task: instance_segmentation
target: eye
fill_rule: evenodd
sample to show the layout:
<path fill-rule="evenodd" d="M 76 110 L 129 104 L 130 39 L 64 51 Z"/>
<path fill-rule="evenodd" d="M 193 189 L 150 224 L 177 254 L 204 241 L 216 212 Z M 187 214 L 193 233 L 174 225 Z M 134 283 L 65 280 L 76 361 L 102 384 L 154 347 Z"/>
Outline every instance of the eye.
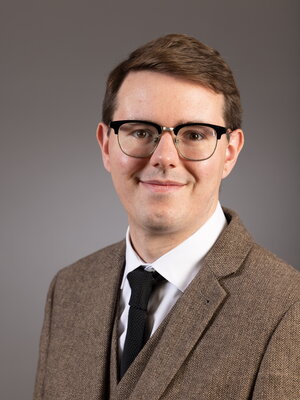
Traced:
<path fill-rule="evenodd" d="M 184 134 L 184 139 L 190 141 L 201 141 L 205 139 L 206 137 L 206 135 L 201 132 L 197 131 L 186 131 Z"/>
<path fill-rule="evenodd" d="M 187 143 L 197 143 L 205 141 L 209 141 L 213 138 L 215 137 L 215 132 L 211 127 L 204 125 L 197 125 L 195 126 L 188 126 L 181 128 L 179 132 L 179 136 L 181 140 Z"/>
<path fill-rule="evenodd" d="M 152 137 L 153 135 L 154 134 L 150 131 L 142 129 L 137 129 L 139 130 L 133 130 L 131 133 L 132 136 L 138 139 L 148 139 Z"/>

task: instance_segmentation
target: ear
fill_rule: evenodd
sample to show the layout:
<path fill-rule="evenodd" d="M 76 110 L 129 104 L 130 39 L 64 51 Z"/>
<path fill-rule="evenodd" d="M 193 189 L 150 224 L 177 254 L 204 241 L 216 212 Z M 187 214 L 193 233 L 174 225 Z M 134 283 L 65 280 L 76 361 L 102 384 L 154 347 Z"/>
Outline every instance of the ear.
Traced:
<path fill-rule="evenodd" d="M 110 171 L 110 164 L 109 143 L 109 137 L 108 133 L 109 129 L 105 124 L 101 122 L 98 125 L 96 133 L 96 137 L 101 150 L 103 162 L 105 168 L 109 173 Z"/>
<path fill-rule="evenodd" d="M 232 131 L 229 136 L 229 142 L 228 142 L 226 150 L 224 166 L 222 178 L 223 179 L 229 175 L 233 168 L 238 158 L 240 152 L 244 144 L 244 135 L 242 130 L 240 129 L 235 129 L 237 130 Z"/>

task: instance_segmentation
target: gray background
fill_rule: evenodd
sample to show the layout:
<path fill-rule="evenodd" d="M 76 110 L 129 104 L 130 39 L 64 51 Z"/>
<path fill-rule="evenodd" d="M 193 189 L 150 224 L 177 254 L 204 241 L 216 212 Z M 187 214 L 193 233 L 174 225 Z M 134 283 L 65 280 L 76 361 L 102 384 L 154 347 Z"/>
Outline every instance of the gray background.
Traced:
<path fill-rule="evenodd" d="M 46 0 L 2 1 L 0 6 L 1 52 L 1 155 L 0 160 L 1 188 L 1 303 L 1 369 L 0 373 L 1 400 L 31 399 L 37 358 L 38 344 L 47 287 L 57 270 L 81 257 L 123 237 L 126 229 L 126 218 L 114 193 L 109 176 L 103 169 L 95 137 L 95 129 L 99 119 L 105 79 L 110 69 L 134 48 L 155 37 L 171 32 L 188 33 L 218 49 L 234 70 L 243 101 L 246 144 L 235 171 L 224 183 L 221 197 L 223 204 L 238 211 L 250 231 L 259 242 L 298 268 L 299 182 L 299 41 L 299 1 L 258 0 L 182 1 L 166 0 L 146 2 L 134 0 L 105 2 L 90 0 Z"/>

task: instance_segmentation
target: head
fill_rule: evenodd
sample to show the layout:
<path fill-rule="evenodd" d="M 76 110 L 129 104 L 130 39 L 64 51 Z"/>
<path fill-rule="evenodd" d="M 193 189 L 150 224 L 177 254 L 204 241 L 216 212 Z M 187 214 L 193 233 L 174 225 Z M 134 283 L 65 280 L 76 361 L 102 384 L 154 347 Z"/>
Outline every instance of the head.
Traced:
<path fill-rule="evenodd" d="M 225 126 L 230 129 L 234 130 L 241 127 L 241 121 L 242 111 L 239 92 L 232 73 L 227 63 L 223 60 L 218 51 L 200 42 L 196 38 L 181 34 L 170 34 L 152 41 L 137 49 L 130 54 L 128 58 L 117 66 L 110 74 L 107 81 L 106 91 L 103 103 L 102 116 L 103 122 L 107 124 L 113 119 L 113 115 L 117 105 L 117 94 L 124 80 L 130 72 L 145 70 L 167 74 L 185 79 L 198 84 L 224 96 L 224 116 Z"/>
<path fill-rule="evenodd" d="M 131 236 L 136 243 L 143 233 L 148 237 L 171 238 L 175 246 L 199 228 L 212 214 L 217 204 L 221 181 L 232 171 L 243 144 L 243 134 L 240 128 L 241 120 L 241 110 L 238 91 L 229 68 L 216 51 L 185 35 L 168 35 L 149 43 L 133 52 L 130 57 L 114 69 L 108 79 L 103 108 L 103 122 L 99 124 L 97 134 L 105 167 L 111 174 L 115 188 L 128 214 Z M 154 152 L 149 157 L 141 158 L 128 156 L 120 148 L 116 134 L 108 126 L 110 122 L 120 120 L 142 120 L 173 128 L 178 125 L 189 123 L 206 123 L 229 128 L 231 132 L 229 138 L 224 135 L 218 140 L 216 150 L 210 158 L 200 161 L 192 161 L 181 156 L 174 144 L 176 140 L 173 129 L 165 129 Z"/>

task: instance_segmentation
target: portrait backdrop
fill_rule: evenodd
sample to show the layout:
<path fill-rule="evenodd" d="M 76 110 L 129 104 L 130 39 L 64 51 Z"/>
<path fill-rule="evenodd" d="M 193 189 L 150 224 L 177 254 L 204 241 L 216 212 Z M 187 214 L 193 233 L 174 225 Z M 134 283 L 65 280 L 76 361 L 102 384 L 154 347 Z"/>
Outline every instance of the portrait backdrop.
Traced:
<path fill-rule="evenodd" d="M 59 269 L 92 252 L 124 237 L 127 225 L 126 216 L 113 189 L 109 174 L 104 170 L 95 136 L 96 125 L 101 118 L 101 105 L 107 76 L 110 70 L 134 49 L 148 41 L 168 33 L 186 33 L 219 50 L 232 69 L 241 93 L 244 116 L 245 145 L 234 171 L 223 183 L 221 194 L 222 204 L 236 210 L 256 241 L 299 269 L 299 151 L 300 145 L 299 122 L 299 0 L 188 0 L 116 1 L 84 0 L 2 0 L 0 5 L 1 77 L 0 161 L 1 189 L 1 291 L 1 358 L 0 384 L 1 398 L 7 400 L 30 400 L 32 396 L 45 298 L 50 281 Z"/>

